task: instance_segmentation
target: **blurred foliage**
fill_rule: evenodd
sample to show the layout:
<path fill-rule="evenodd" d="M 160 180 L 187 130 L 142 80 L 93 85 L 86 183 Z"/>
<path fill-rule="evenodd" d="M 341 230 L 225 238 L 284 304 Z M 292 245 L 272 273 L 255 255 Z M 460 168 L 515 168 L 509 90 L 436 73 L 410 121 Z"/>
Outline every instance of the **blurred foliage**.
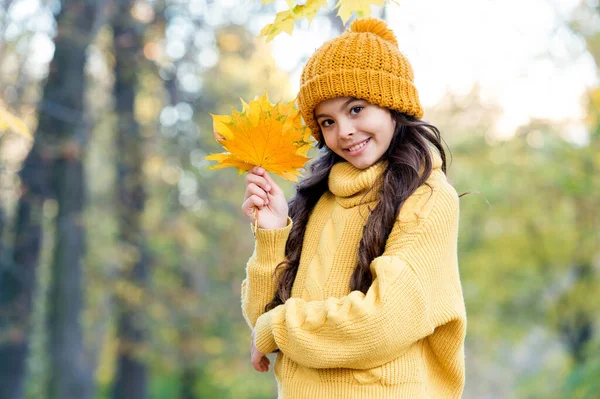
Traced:
<path fill-rule="evenodd" d="M 285 32 L 290 35 L 292 34 L 296 21 L 306 19 L 310 23 L 322 8 L 327 8 L 327 0 L 306 0 L 299 4 L 293 0 L 286 0 L 288 9 L 277 13 L 274 22 L 265 26 L 261 31 L 260 35 L 265 36 L 267 41 L 270 41 L 280 33 Z M 337 14 L 341 19 L 344 24 L 355 14 L 358 18 L 369 17 L 371 14 L 371 6 L 384 6 L 387 0 L 338 0 L 333 8 L 337 9 Z M 275 0 L 262 0 L 262 5 L 272 3 Z"/>
<path fill-rule="evenodd" d="M 113 87 L 114 56 L 110 26 L 102 26 L 87 53 L 86 117 L 92 129 L 85 156 L 88 201 L 83 222 L 88 227 L 85 266 L 84 358 L 94 372 L 96 398 L 108 398 L 115 379 L 117 352 L 114 300 L 119 297 L 132 305 L 151 332 L 139 355 L 150 371 L 149 390 L 151 398 L 271 398 L 277 395 L 272 373 L 255 373 L 249 362 L 250 332 L 241 315 L 239 290 L 254 243 L 249 224 L 240 211 L 245 182 L 232 170 L 207 172 L 206 154 L 221 151 L 213 136 L 211 114 L 225 114 L 243 98 L 252 98 L 268 90 L 272 99 L 290 101 L 296 96 L 290 90 L 288 74 L 278 69 L 264 38 L 254 36 L 248 28 L 248 18 L 273 16 L 271 5 L 241 13 L 218 2 L 137 2 L 132 14 L 144 26 L 143 62 L 130 66 L 140 82 L 135 98 L 135 118 L 141 127 L 144 183 L 148 197 L 143 216 L 143 230 L 150 252 L 152 276 L 146 287 L 120 278 L 122 269 L 138 257 L 136 250 L 119 240 L 117 202 L 115 193 L 117 156 Z M 440 129 L 451 150 L 449 177 L 459 193 L 473 192 L 461 198 L 460 267 L 468 314 L 466 398 L 596 398 L 599 392 L 600 354 L 600 251 L 600 87 L 586 93 L 587 111 L 584 139 L 573 140 L 572 120 L 561 123 L 533 119 L 508 139 L 498 139 L 494 129 L 503 109 L 482 100 L 477 85 L 465 96 L 448 95 L 426 113 L 428 120 Z M 43 4 L 17 24 L 4 4 L 0 8 L 0 55 L 0 92 L 7 107 L 31 128 L 37 124 L 38 106 L 50 57 L 33 56 L 34 41 L 50 46 L 54 28 L 52 4 Z M 44 317 L 57 202 L 48 198 L 43 207 L 44 238 L 28 363 L 27 398 L 41 398 L 48 373 Z M 8 247 L 19 191 L 17 172 L 32 143 L 19 135 L 0 135 L 3 221 L 2 248 Z M 597 9 L 585 1 L 566 21 L 599 67 L 600 49 Z M 295 187 L 280 179 L 289 199 Z"/>

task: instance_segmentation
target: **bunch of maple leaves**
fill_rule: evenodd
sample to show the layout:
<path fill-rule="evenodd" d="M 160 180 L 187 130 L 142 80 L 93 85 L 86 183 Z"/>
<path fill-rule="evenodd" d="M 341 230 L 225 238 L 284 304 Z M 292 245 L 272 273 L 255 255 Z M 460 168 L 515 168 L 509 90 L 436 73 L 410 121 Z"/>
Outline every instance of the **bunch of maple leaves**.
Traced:
<path fill-rule="evenodd" d="M 233 109 L 231 115 L 212 115 L 214 134 L 215 138 L 228 152 L 210 155 L 205 158 L 219 163 L 206 169 L 217 169 L 229 167 L 236 167 L 240 173 L 248 171 L 255 166 L 260 166 L 266 170 L 279 175 L 288 180 L 297 182 L 301 172 L 299 171 L 309 159 L 307 155 L 308 150 L 312 147 L 310 129 L 302 125 L 300 115 L 293 102 L 282 104 L 271 104 L 266 93 L 263 96 L 247 103 L 242 100 L 242 112 Z"/>

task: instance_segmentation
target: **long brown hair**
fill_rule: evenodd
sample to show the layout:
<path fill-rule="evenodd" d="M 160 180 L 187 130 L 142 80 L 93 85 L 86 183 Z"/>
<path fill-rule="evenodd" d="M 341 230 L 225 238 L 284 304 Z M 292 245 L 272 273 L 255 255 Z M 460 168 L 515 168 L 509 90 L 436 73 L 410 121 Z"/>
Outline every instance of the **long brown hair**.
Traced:
<path fill-rule="evenodd" d="M 387 239 L 392 229 L 403 203 L 415 190 L 426 182 L 433 168 L 433 161 L 429 146 L 434 145 L 439 152 L 442 160 L 442 170 L 446 174 L 446 158 L 440 133 L 436 127 L 416 118 L 391 110 L 391 116 L 397 123 L 390 146 L 381 159 L 388 160 L 388 165 L 382 176 L 383 182 L 380 191 L 380 200 L 366 221 L 358 251 L 358 263 L 350 280 L 350 291 L 359 290 L 365 294 L 372 283 L 373 278 L 370 269 L 371 261 L 383 253 Z M 328 189 L 328 179 L 332 166 L 343 159 L 326 147 L 322 139 L 318 146 L 324 153 L 313 162 L 310 168 L 311 174 L 299 184 L 296 195 L 289 203 L 289 214 L 294 223 L 287 241 L 285 251 L 286 260 L 280 263 L 275 270 L 274 278 L 278 278 L 278 286 L 272 301 L 266 305 L 265 311 L 271 310 L 291 297 L 292 287 L 298 271 L 305 232 L 309 217 L 319 199 Z"/>

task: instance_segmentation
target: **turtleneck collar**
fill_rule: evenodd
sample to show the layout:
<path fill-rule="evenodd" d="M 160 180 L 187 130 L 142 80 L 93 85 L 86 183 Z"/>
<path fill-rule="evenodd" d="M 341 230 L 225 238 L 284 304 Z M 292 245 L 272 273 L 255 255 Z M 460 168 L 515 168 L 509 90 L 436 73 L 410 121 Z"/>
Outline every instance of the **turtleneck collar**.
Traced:
<path fill-rule="evenodd" d="M 350 208 L 360 204 L 365 204 L 379 199 L 379 194 L 381 183 L 381 178 L 388 165 L 388 161 L 380 161 L 365 169 L 359 169 L 346 161 L 335 163 L 331 170 L 328 179 L 328 184 L 330 192 L 335 196 L 338 203 L 345 208 Z M 430 145 L 433 164 L 432 174 L 440 170 L 441 172 L 442 161 L 438 151 Z"/>
<path fill-rule="evenodd" d="M 328 181 L 329 189 L 336 198 L 339 204 L 346 208 L 350 208 L 359 204 L 371 202 L 378 199 L 379 195 L 380 178 L 387 166 L 387 161 L 380 161 L 365 169 L 358 169 L 348 162 L 337 162 L 332 168 L 330 172 Z"/>

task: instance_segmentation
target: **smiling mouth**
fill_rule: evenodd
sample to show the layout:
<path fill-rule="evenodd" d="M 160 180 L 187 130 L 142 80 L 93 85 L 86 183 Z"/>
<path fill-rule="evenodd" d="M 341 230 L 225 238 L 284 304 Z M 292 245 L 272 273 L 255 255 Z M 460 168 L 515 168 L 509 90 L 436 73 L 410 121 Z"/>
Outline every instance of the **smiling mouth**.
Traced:
<path fill-rule="evenodd" d="M 367 145 L 367 144 L 370 140 L 370 138 L 367 139 L 351 147 L 345 149 L 345 151 L 352 152 L 354 152 L 361 149 L 362 148 Z"/>

